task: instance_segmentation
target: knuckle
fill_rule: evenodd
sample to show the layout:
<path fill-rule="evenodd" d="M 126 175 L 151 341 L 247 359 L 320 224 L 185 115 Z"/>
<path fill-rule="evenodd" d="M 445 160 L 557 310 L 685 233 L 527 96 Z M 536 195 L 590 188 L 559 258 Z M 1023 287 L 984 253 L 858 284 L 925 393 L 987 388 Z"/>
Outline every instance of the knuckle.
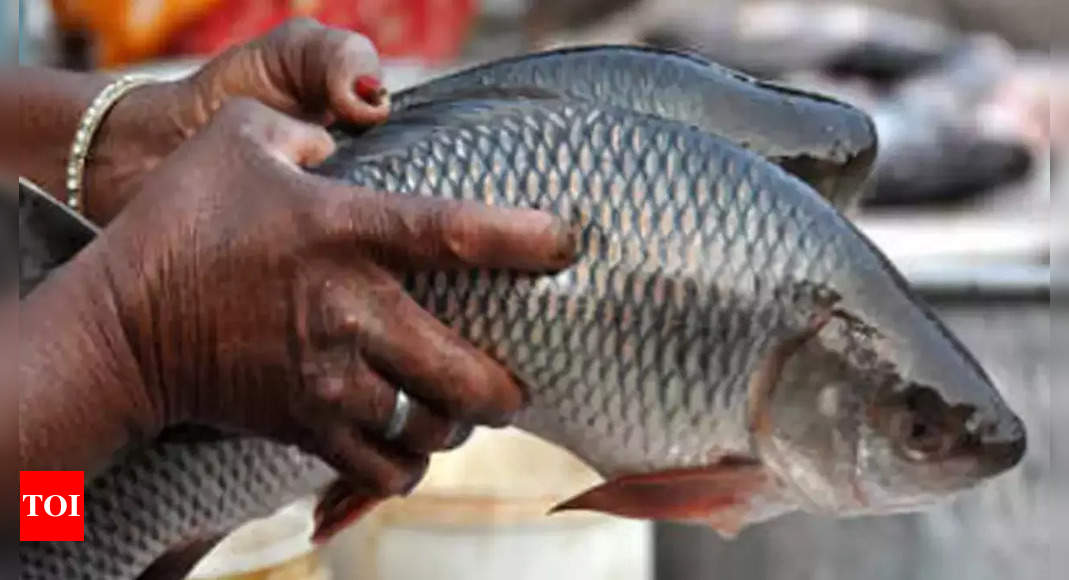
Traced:
<path fill-rule="evenodd" d="M 266 56 L 272 59 L 278 59 L 282 65 L 299 78 L 299 72 L 305 61 L 303 54 L 306 46 L 321 35 L 322 24 L 311 18 L 303 17 L 289 20 L 277 27 L 256 45 L 261 48 Z"/>
<path fill-rule="evenodd" d="M 307 125 L 299 121 L 277 113 L 271 109 L 263 118 L 263 138 L 268 143 L 279 145 L 301 143 L 318 135 Z"/>
<path fill-rule="evenodd" d="M 246 98 L 237 98 L 226 101 L 213 118 L 210 125 L 217 131 L 222 132 L 240 143 L 261 141 L 264 130 L 265 118 L 265 106 L 252 99 Z"/>
<path fill-rule="evenodd" d="M 350 30 L 325 26 L 316 21 L 314 31 L 303 27 L 301 31 L 310 46 L 321 52 L 321 55 L 335 59 L 354 56 L 365 56 L 369 53 L 374 54 L 375 50 L 374 46 L 368 38 L 361 34 Z"/>
<path fill-rule="evenodd" d="M 344 200 L 333 196 L 314 194 L 308 197 L 302 197 L 301 201 L 294 209 L 294 217 L 301 225 L 305 236 L 309 242 L 325 242 L 330 243 L 350 233 L 354 227 L 356 217 L 347 205 Z"/>
<path fill-rule="evenodd" d="M 333 405 L 339 404 L 344 400 L 346 389 L 346 382 L 342 377 L 334 375 L 323 376 L 318 377 L 314 384 L 313 391 L 314 396 L 322 403 Z"/>
<path fill-rule="evenodd" d="M 443 217 L 441 231 L 442 241 L 446 249 L 454 256 L 465 256 L 469 254 L 475 242 L 476 235 L 467 222 L 459 212 L 454 212 Z"/>
<path fill-rule="evenodd" d="M 221 107 L 217 115 L 218 118 L 225 120 L 237 121 L 252 119 L 267 108 L 257 100 L 247 97 L 236 97 L 227 100 Z"/>
<path fill-rule="evenodd" d="M 316 186 L 309 188 L 309 194 L 295 210 L 297 218 L 308 227 L 308 233 L 328 242 L 344 239 L 359 247 L 370 242 L 379 242 L 384 236 L 384 224 L 387 220 L 372 195 L 334 195 L 323 192 Z"/>
<path fill-rule="evenodd" d="M 309 139 L 323 143 L 325 145 L 334 146 L 334 138 L 326 128 L 320 126 L 307 124 L 302 124 L 302 126 L 307 133 Z"/>
<path fill-rule="evenodd" d="M 357 57 L 376 56 L 376 51 L 374 46 L 368 38 L 360 34 L 346 31 L 338 31 L 341 33 L 337 36 L 337 51 L 336 56 L 346 58 L 350 56 Z"/>
<path fill-rule="evenodd" d="M 272 34 L 284 37 L 304 35 L 310 31 L 323 28 L 322 24 L 313 18 L 309 17 L 297 17 L 288 20 L 277 27 Z"/>
<path fill-rule="evenodd" d="M 454 204 L 445 208 L 437 214 L 438 224 L 442 243 L 450 256 L 456 259 L 469 259 L 476 256 L 480 253 L 484 240 L 480 229 L 469 208 L 459 204 Z"/>

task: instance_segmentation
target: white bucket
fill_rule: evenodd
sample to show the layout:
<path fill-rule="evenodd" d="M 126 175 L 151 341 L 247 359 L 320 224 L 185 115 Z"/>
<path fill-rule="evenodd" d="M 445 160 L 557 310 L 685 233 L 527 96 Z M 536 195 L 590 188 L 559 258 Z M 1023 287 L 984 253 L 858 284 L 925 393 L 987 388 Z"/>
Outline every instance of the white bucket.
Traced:
<path fill-rule="evenodd" d="M 337 578 L 357 580 L 540 580 L 573 578 L 585 580 L 649 580 L 652 576 L 652 526 L 648 523 L 588 513 L 547 514 L 549 507 L 598 483 L 600 479 L 586 466 L 562 450 L 516 430 L 478 430 L 462 449 L 436 456 L 423 483 L 411 497 L 387 501 L 355 525 L 341 533 L 327 545 L 326 555 Z"/>
<path fill-rule="evenodd" d="M 314 500 L 310 498 L 283 508 L 269 517 L 249 522 L 231 533 L 202 559 L 188 576 L 189 580 L 330 580 L 334 579 L 312 541 Z"/>
<path fill-rule="evenodd" d="M 479 430 L 461 449 L 435 456 L 424 481 L 411 497 L 386 501 L 317 551 L 311 540 L 314 497 L 284 508 L 271 517 L 251 522 L 231 534 L 200 562 L 189 580 L 505 580 L 650 580 L 652 576 L 652 527 L 649 523 L 589 513 L 546 514 L 553 505 L 599 483 L 601 478 L 567 452 L 517 430 Z"/>

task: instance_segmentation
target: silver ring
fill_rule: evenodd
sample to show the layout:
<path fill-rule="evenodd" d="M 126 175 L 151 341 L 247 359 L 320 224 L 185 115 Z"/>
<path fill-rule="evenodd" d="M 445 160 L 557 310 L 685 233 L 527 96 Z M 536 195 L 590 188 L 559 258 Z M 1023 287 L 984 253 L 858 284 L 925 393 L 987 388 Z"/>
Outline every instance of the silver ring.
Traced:
<path fill-rule="evenodd" d="M 411 405 L 410 400 L 404 391 L 398 389 L 393 410 L 389 421 L 383 435 L 384 439 L 388 441 L 395 439 L 401 435 L 406 426 Z"/>

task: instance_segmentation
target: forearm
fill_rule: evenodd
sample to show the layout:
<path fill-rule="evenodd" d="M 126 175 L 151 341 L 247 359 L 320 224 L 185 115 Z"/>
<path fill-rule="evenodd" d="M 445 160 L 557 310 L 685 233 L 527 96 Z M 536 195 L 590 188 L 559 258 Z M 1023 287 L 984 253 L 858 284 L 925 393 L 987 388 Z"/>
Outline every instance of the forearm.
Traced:
<path fill-rule="evenodd" d="M 18 306 L 13 296 L 18 293 L 10 292 L 12 299 L 0 302 L 0 374 L 0 406 L 3 410 L 0 414 L 0 464 L 5 470 L 4 478 L 0 484 L 0 491 L 7 493 L 15 489 L 15 466 L 18 456 L 18 416 L 17 412 L 18 388 L 16 369 L 16 362 L 18 354 Z M 11 517 L 0 518 L 0 530 L 13 529 Z"/>
<path fill-rule="evenodd" d="M 80 119 L 92 101 L 115 78 L 104 75 L 74 73 L 56 70 L 21 67 L 4 69 L 0 99 L 0 126 L 17 128 L 0 136 L 0 162 L 11 171 L 29 179 L 63 200 L 66 189 L 66 171 L 70 149 Z M 99 223 L 105 223 L 119 211 L 126 200 L 130 178 L 151 168 L 185 138 L 185 128 L 192 122 L 180 117 L 176 94 L 183 88 L 173 82 L 137 88 L 119 100 L 107 114 L 93 139 L 86 165 L 83 193 L 86 215 Z"/>
<path fill-rule="evenodd" d="M 3 89 L 0 93 L 0 126 L 16 129 L 5 131 L 0 139 L 0 150 L 5 166 L 35 182 L 54 194 L 61 195 L 64 190 L 64 177 L 69 149 L 81 116 L 97 93 L 109 83 L 108 78 L 100 75 L 79 74 L 53 70 L 14 67 L 3 70 Z"/>
<path fill-rule="evenodd" d="M 85 252 L 44 282 L 22 302 L 19 315 L 20 337 L 18 368 L 19 392 L 19 453 L 21 469 L 73 469 L 94 472 L 106 466 L 117 452 L 132 442 L 153 436 L 158 426 L 152 404 L 138 387 L 140 377 L 117 319 L 106 279 L 86 260 Z"/>

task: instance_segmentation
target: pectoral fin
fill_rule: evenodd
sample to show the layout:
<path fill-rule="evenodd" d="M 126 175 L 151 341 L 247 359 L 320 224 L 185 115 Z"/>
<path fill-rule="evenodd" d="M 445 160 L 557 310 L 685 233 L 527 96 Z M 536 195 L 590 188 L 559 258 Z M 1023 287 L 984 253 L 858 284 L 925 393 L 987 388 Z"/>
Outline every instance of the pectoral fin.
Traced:
<path fill-rule="evenodd" d="M 315 529 L 313 535 L 313 541 L 317 543 L 323 543 L 364 515 L 385 498 L 371 496 L 356 490 L 346 482 L 339 480 L 331 485 L 322 495 L 316 507 L 315 514 Z"/>
<path fill-rule="evenodd" d="M 606 482 L 554 507 L 550 513 L 569 510 L 588 510 L 631 518 L 706 523 L 726 536 L 733 536 L 743 527 L 750 509 L 751 500 L 768 488 L 770 477 L 762 465 L 751 460 L 725 460 L 715 465 L 623 476 Z"/>

